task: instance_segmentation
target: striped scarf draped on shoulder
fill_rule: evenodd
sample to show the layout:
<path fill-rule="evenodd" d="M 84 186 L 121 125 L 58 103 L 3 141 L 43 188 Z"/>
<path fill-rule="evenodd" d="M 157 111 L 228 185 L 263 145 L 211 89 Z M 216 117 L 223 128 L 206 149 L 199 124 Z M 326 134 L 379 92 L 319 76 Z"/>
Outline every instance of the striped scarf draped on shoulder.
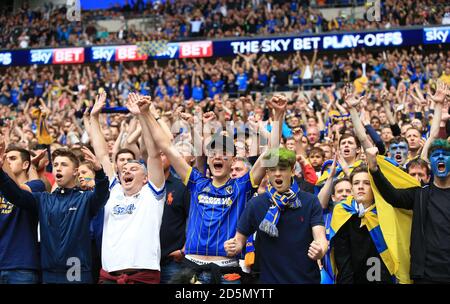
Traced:
<path fill-rule="evenodd" d="M 350 219 L 352 215 L 358 215 L 361 219 L 361 227 L 366 226 L 373 242 L 379 254 L 391 275 L 393 275 L 396 271 L 394 260 L 389 250 L 381 229 L 379 222 L 377 209 L 375 203 L 365 210 L 362 205 L 358 205 L 351 195 L 347 200 L 336 205 L 333 212 L 333 216 L 331 221 L 330 234 L 331 242 L 333 238 L 342 226 Z M 333 251 L 332 256 L 333 272 L 337 275 Z"/>
<path fill-rule="evenodd" d="M 412 211 L 393 207 L 384 199 L 374 183 L 369 171 L 371 185 L 374 195 L 375 204 L 373 209 L 366 213 L 363 220 L 369 231 L 379 253 L 390 273 L 394 275 L 399 283 L 404 284 L 408 284 L 412 283 L 410 276 L 410 243 L 412 219 Z M 384 156 L 378 155 L 377 160 L 378 166 L 382 173 L 396 189 L 404 189 L 416 187 L 420 187 L 420 183 L 414 178 L 389 161 Z M 330 230 L 330 240 L 346 222 L 357 209 L 356 203 L 352 203 L 353 198 L 349 197 L 345 202 L 337 204 L 333 211 Z M 335 275 L 336 274 L 332 248 L 331 258 Z"/>
<path fill-rule="evenodd" d="M 272 203 L 259 227 L 260 230 L 268 234 L 273 237 L 278 237 L 278 233 L 277 224 L 281 215 L 281 212 L 288 208 L 293 208 L 293 209 L 301 207 L 301 202 L 297 195 L 299 191 L 298 183 L 293 179 L 290 189 L 283 193 L 278 193 L 272 185 L 268 184 L 266 188 L 266 194 L 271 202 Z"/>

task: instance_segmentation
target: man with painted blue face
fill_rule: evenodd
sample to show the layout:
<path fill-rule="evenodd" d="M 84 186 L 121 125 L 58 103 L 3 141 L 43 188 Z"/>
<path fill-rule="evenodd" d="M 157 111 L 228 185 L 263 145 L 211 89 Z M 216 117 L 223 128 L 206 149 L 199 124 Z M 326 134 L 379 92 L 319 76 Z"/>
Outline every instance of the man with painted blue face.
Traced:
<path fill-rule="evenodd" d="M 405 164 L 407 163 L 408 157 L 408 152 L 409 150 L 407 140 L 401 137 L 396 137 L 398 138 L 393 138 L 389 143 L 389 145 L 388 156 L 391 161 L 391 163 L 395 164 L 397 166 L 404 168 Z"/>
<path fill-rule="evenodd" d="M 410 274 L 415 283 L 450 283 L 450 227 L 449 223 L 450 217 L 450 144 L 447 140 L 437 139 L 431 145 L 429 152 L 429 157 L 434 178 L 432 183 L 423 187 L 417 187 L 405 189 L 395 189 L 383 174 L 377 165 L 376 154 L 366 150 L 370 169 L 376 186 L 385 200 L 394 207 L 404 209 L 413 210 L 413 216 L 411 236 L 411 267 Z"/>
<path fill-rule="evenodd" d="M 384 199 L 394 207 L 404 209 L 413 210 L 410 253 L 411 257 L 410 277 L 417 284 L 442 283 L 450 283 L 450 159 L 450 143 L 442 138 L 431 141 L 427 156 L 430 160 L 432 173 L 434 178 L 432 182 L 422 187 L 416 187 L 405 189 L 395 189 L 378 167 L 376 158 L 377 148 L 366 150 L 368 164 L 375 184 Z M 441 119 L 443 103 L 449 94 L 448 88 L 443 83 L 438 83 L 436 93 L 429 96 L 435 103 L 435 115 L 432 126 L 432 130 L 438 128 Z"/>

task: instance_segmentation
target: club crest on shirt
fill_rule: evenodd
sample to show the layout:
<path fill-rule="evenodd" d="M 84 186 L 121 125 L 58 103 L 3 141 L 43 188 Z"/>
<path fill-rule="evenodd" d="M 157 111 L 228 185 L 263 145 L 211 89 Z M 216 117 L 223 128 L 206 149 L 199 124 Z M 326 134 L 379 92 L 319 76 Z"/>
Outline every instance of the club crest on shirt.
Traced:
<path fill-rule="evenodd" d="M 233 189 L 232 186 L 227 186 L 225 189 L 225 190 L 228 194 L 232 194 L 233 193 Z"/>

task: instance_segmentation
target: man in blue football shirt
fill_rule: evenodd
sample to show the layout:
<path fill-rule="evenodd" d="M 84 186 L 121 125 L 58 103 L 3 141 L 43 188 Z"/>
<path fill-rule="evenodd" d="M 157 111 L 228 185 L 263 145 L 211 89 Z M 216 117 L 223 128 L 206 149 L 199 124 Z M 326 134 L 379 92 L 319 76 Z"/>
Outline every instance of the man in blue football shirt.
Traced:
<path fill-rule="evenodd" d="M 205 79 L 204 82 L 206 84 L 208 92 L 208 96 L 213 99 L 215 95 L 220 94 L 221 94 L 223 90 L 224 82 L 220 77 L 221 76 L 215 73 L 211 75 L 211 79 Z"/>
<path fill-rule="evenodd" d="M 211 178 L 206 177 L 196 169 L 189 166 L 164 133 L 158 123 L 159 117 L 152 117 L 150 122 L 152 134 L 156 143 L 169 160 L 181 179 L 191 192 L 191 204 L 188 219 L 186 234 L 185 254 L 187 264 L 199 272 L 199 281 L 205 283 L 238 283 L 240 277 L 232 274 L 239 271 L 238 258 L 228 258 L 223 243 L 234 235 L 239 217 L 243 211 L 246 203 L 253 195 L 265 174 L 265 169 L 261 166 L 262 156 L 257 160 L 251 171 L 238 178 L 230 178 L 230 172 L 235 150 L 233 139 L 227 136 L 215 138 L 208 144 L 207 159 L 211 174 Z M 274 113 L 274 120 L 278 122 L 274 127 L 271 140 L 271 146 L 279 147 L 280 130 L 287 104 L 287 97 L 276 95 L 268 102 Z"/>

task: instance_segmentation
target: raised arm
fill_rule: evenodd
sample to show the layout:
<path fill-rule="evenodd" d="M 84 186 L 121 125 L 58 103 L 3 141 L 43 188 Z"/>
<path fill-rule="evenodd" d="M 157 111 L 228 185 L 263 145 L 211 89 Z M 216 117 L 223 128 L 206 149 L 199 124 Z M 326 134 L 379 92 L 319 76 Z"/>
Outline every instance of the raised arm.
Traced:
<path fill-rule="evenodd" d="M 31 125 L 33 121 L 29 113 L 29 111 L 31 104 L 34 100 L 35 99 L 29 98 L 24 108 L 23 113 L 24 111 L 24 116 L 28 124 Z"/>
<path fill-rule="evenodd" d="M 47 153 L 47 149 L 43 149 L 42 150 L 38 150 L 35 154 L 31 156 L 31 165 L 30 165 L 28 174 L 29 180 L 32 180 L 41 179 L 37 171 L 37 167 L 40 161 Z M 30 192 L 32 192 L 31 190 L 30 188 Z"/>
<path fill-rule="evenodd" d="M 327 180 L 321 189 L 318 195 L 318 198 L 320 203 L 322 207 L 322 209 L 327 209 L 328 207 L 330 198 L 332 194 L 333 183 L 334 177 L 336 173 L 337 157 L 337 153 L 336 153 L 331 167 L 329 176 L 328 176 Z"/>
<path fill-rule="evenodd" d="M 112 151 L 112 159 L 115 159 L 118 152 L 121 149 L 122 143 L 127 138 L 124 138 L 126 126 L 126 124 L 125 120 L 121 122 L 119 135 L 117 137 L 114 143 Z"/>
<path fill-rule="evenodd" d="M 304 133 L 302 128 L 301 127 L 297 127 L 293 129 L 293 137 L 295 141 L 295 151 L 297 156 L 301 155 L 304 157 L 306 157 L 306 151 L 304 146 L 302 142 L 302 138 L 304 137 Z"/>
<path fill-rule="evenodd" d="M 103 207 L 106 203 L 108 199 L 110 194 L 109 187 L 109 182 L 108 178 L 105 173 L 100 162 L 94 154 L 86 147 L 82 147 L 82 151 L 86 160 L 92 163 L 95 174 L 95 184 L 94 191 L 88 193 L 89 196 L 88 201 L 91 217 L 98 213 L 98 210 Z"/>
<path fill-rule="evenodd" d="M 399 136 L 401 132 L 399 127 L 397 123 L 393 113 L 391 109 L 390 101 L 388 98 L 389 94 L 387 90 L 383 89 L 381 93 L 381 98 L 383 106 L 385 110 L 387 119 L 389 123 L 394 136 Z"/>
<path fill-rule="evenodd" d="M 238 57 L 236 57 L 236 58 L 232 60 L 232 64 L 231 69 L 233 73 L 233 74 L 237 75 L 237 73 L 236 62 L 238 61 Z"/>
<path fill-rule="evenodd" d="M 313 58 L 312 58 L 310 66 L 311 70 L 312 72 L 317 58 L 318 51 L 316 48 L 314 51 Z"/>
<path fill-rule="evenodd" d="M 377 160 L 378 148 L 374 147 L 365 150 L 367 157 L 367 161 L 370 171 L 371 175 L 376 186 L 379 191 L 384 199 L 390 204 L 394 207 L 398 208 L 407 209 L 413 209 L 415 192 L 417 188 L 403 189 L 396 189 L 387 179 L 383 174 L 378 166 Z"/>
<path fill-rule="evenodd" d="M 196 168 L 201 172 L 203 172 L 207 162 L 204 151 L 204 147 L 203 138 L 200 133 L 201 127 L 202 124 L 198 124 L 202 119 L 197 116 L 191 114 L 182 112 L 184 113 L 180 113 L 180 117 L 185 125 L 187 125 L 191 130 L 191 136 L 193 140 L 194 154 L 195 158 L 195 162 L 194 167 Z"/>
<path fill-rule="evenodd" d="M 135 130 L 130 134 L 128 135 L 124 142 L 123 147 L 124 148 L 131 150 L 136 156 L 136 158 L 139 158 L 139 156 L 142 156 L 138 144 L 140 138 L 141 138 L 142 133 L 142 129 L 140 124 L 139 124 L 137 120 L 134 128 L 132 128 L 130 124 L 129 130 Z"/>
<path fill-rule="evenodd" d="M 435 94 L 433 95 L 430 94 L 430 100 L 434 101 L 434 114 L 429 136 L 425 143 L 421 153 L 421 158 L 428 161 L 428 151 L 431 144 L 438 136 L 442 117 L 442 110 L 448 88 L 444 82 L 438 80 L 437 84 L 437 88 Z"/>
<path fill-rule="evenodd" d="M 326 129 L 323 117 L 321 112 L 317 111 L 316 113 L 316 117 L 318 121 L 318 127 L 320 131 L 324 131 Z"/>
<path fill-rule="evenodd" d="M 152 115 L 148 115 L 148 124 L 153 140 L 156 144 L 168 158 L 171 164 L 177 173 L 180 177 L 182 181 L 186 183 L 192 168 L 185 160 L 172 143 L 168 136 L 165 133 L 159 123 L 160 118 L 158 116 L 158 120 Z"/>
<path fill-rule="evenodd" d="M 354 92 L 347 91 L 347 94 L 343 97 L 349 109 L 355 132 L 356 135 L 364 149 L 365 150 L 373 146 L 372 145 L 369 140 L 364 127 L 359 116 L 359 114 L 356 108 L 361 102 L 364 98 L 364 96 L 356 97 Z"/>
<path fill-rule="evenodd" d="M 91 125 L 89 115 L 90 115 L 89 110 L 89 108 L 86 108 L 84 113 L 83 114 L 83 122 L 86 133 L 87 132 L 89 139 L 90 139 L 92 135 L 91 134 Z"/>
<path fill-rule="evenodd" d="M 105 106 L 106 96 L 106 92 L 102 92 L 102 93 L 96 96 L 95 103 L 91 111 L 91 117 L 90 121 L 91 125 L 91 143 L 94 149 L 96 155 L 100 161 L 107 176 L 111 179 L 115 176 L 114 167 L 110 159 L 108 151 L 108 147 L 100 126 L 99 120 L 99 116 L 101 109 Z"/>
<path fill-rule="evenodd" d="M 133 114 L 137 116 L 141 125 L 144 142 L 147 152 L 147 168 L 148 172 L 151 172 L 148 177 L 152 184 L 158 188 L 162 188 L 165 182 L 165 178 L 163 168 L 160 152 L 157 148 L 151 133 L 149 123 L 151 116 L 149 109 L 151 99 L 147 96 L 138 95 L 134 93 L 130 93 L 127 103 L 127 107 Z"/>
<path fill-rule="evenodd" d="M 286 109 L 288 100 L 285 96 L 281 95 L 274 95 L 268 103 L 269 108 L 273 110 L 273 124 L 271 132 L 271 136 L 269 146 L 269 148 L 278 148 L 280 145 L 280 141 L 282 129 L 282 125 L 284 120 L 284 116 Z M 266 153 L 262 153 L 259 157 L 255 163 L 251 170 L 251 175 L 255 184 L 259 184 L 265 175 L 266 174 L 265 169 L 262 165 L 263 160 L 262 159 Z"/>
<path fill-rule="evenodd" d="M 297 52 L 294 58 L 295 58 L 295 62 L 297 63 L 298 67 L 300 70 L 301 72 L 303 67 L 303 62 L 301 58 L 300 51 L 297 51 Z"/>
<path fill-rule="evenodd" d="M 160 119 L 159 120 L 159 116 L 157 114 L 156 107 L 155 109 L 153 102 L 150 106 L 150 113 L 156 118 L 157 118 L 160 125 L 163 130 L 168 138 L 172 141 L 173 141 L 173 135 L 167 123 L 166 123 L 164 118 Z"/>

